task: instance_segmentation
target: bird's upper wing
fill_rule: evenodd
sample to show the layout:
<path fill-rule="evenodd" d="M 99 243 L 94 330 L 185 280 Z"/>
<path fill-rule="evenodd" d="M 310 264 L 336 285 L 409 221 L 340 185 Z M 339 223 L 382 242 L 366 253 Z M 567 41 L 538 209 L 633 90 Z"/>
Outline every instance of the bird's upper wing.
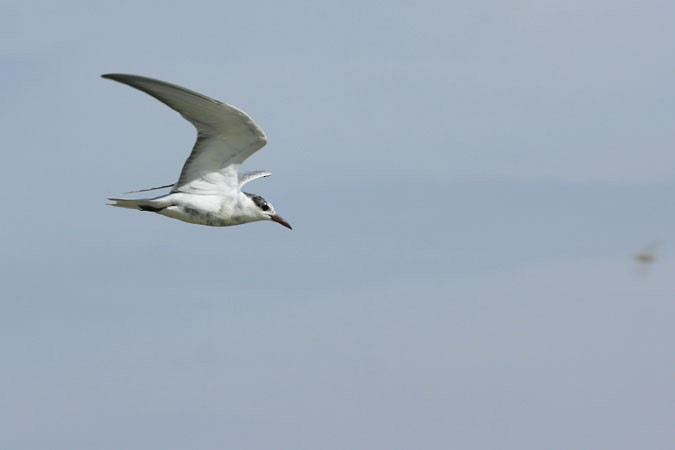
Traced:
<path fill-rule="evenodd" d="M 102 76 L 128 85 L 149 94 L 179 113 L 196 127 L 198 134 L 196 142 L 182 169 L 179 179 L 172 190 L 197 194 L 221 194 L 239 189 L 238 171 L 242 162 L 266 144 L 267 140 L 264 132 L 246 113 L 230 105 L 225 104 L 185 88 L 155 79 L 135 75 L 121 74 L 107 74 Z"/>

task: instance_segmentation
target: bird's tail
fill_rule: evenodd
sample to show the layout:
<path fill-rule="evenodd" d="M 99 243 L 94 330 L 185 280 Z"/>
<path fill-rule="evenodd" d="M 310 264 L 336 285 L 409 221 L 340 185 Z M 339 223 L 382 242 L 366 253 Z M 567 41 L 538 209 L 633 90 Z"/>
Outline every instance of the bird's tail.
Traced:
<path fill-rule="evenodd" d="M 145 210 L 150 206 L 148 199 L 128 199 L 110 198 L 107 199 L 113 203 L 108 203 L 108 205 L 117 207 L 134 209 Z"/>

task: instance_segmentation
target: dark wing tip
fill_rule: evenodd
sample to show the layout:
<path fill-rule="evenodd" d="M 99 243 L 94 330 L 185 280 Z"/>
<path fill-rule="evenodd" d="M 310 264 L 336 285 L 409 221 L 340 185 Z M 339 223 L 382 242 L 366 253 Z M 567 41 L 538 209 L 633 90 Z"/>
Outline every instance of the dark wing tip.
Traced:
<path fill-rule="evenodd" d="M 109 73 L 107 74 L 102 74 L 101 77 L 105 79 L 109 79 L 120 82 L 126 83 L 130 80 L 139 79 L 146 79 L 148 78 L 136 75 L 129 74 L 115 73 Z"/>

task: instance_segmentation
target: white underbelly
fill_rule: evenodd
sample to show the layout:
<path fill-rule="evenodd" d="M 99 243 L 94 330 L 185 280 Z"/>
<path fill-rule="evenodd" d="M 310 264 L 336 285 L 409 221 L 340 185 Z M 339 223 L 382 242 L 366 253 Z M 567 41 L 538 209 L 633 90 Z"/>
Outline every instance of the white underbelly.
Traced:
<path fill-rule="evenodd" d="M 220 196 L 204 195 L 195 196 L 191 195 L 186 196 L 178 194 L 172 199 L 175 204 L 162 209 L 159 214 L 175 219 L 194 224 L 222 227 L 241 224 L 250 221 L 238 214 L 238 210 L 234 201 Z"/>

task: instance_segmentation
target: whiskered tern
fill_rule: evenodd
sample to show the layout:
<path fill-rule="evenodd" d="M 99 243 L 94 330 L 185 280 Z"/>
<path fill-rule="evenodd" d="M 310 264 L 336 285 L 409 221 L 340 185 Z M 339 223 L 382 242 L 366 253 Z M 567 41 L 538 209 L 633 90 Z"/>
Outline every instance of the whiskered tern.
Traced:
<path fill-rule="evenodd" d="M 102 77 L 126 84 L 150 95 L 179 113 L 197 128 L 197 139 L 176 183 L 156 188 L 146 189 L 139 192 L 171 187 L 169 194 L 153 198 L 131 199 L 110 198 L 112 206 L 148 211 L 190 223 L 211 226 L 232 226 L 260 220 L 272 220 L 290 229 L 291 225 L 275 212 L 274 206 L 260 196 L 240 191 L 245 184 L 258 178 L 270 176 L 271 172 L 261 171 L 239 173 L 240 165 L 250 156 L 265 145 L 267 141 L 265 133 L 246 113 L 233 106 L 223 103 L 182 87 L 162 81 L 141 76 L 125 74 L 107 74 Z"/>

